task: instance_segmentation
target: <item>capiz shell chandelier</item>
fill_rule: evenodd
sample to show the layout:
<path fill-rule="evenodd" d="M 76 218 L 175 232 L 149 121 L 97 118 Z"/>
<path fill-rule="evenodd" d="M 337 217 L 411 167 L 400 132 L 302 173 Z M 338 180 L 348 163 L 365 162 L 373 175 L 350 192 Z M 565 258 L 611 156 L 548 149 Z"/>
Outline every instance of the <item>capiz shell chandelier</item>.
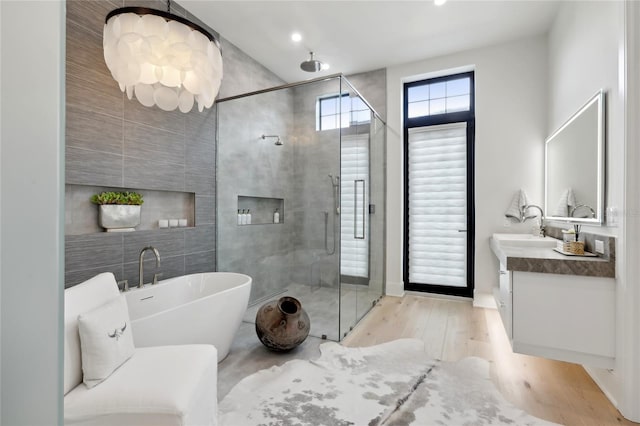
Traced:
<path fill-rule="evenodd" d="M 200 112 L 212 106 L 219 90 L 223 74 L 221 53 L 218 41 L 206 30 L 184 18 L 160 10 L 138 7 L 126 7 L 111 11 L 106 17 L 103 35 L 103 45 L 105 62 L 113 77 L 119 84 L 121 90 L 131 99 L 134 95 L 141 104 L 148 107 L 155 105 L 166 111 L 171 111 L 177 108 L 184 113 L 189 112 L 196 102 Z"/>

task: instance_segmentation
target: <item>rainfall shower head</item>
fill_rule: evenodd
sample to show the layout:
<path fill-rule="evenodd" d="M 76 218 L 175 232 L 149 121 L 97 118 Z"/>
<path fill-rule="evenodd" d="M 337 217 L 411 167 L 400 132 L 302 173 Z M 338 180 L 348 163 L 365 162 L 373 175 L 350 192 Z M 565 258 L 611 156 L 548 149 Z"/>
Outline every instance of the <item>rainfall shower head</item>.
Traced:
<path fill-rule="evenodd" d="M 282 140 L 281 139 L 278 135 L 264 135 L 264 133 L 261 137 L 263 140 L 267 138 L 276 138 L 275 146 L 282 146 L 283 144 Z"/>
<path fill-rule="evenodd" d="M 310 56 L 309 60 L 304 61 L 300 64 L 300 68 L 304 71 L 309 72 L 317 72 L 322 70 L 324 65 L 321 61 L 314 59 L 314 53 L 310 51 Z"/>

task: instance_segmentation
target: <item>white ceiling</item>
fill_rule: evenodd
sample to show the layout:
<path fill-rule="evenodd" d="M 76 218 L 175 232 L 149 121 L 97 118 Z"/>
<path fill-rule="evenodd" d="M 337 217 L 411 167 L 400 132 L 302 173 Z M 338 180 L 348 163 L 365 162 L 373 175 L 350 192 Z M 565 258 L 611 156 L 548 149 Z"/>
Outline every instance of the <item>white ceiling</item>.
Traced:
<path fill-rule="evenodd" d="M 450 0 L 442 6 L 435 6 L 431 0 L 413 1 L 346 1 L 313 1 L 309 0 L 289 1 L 227 1 L 183 0 L 180 3 L 227 39 L 287 82 L 292 82 L 339 72 L 351 74 L 503 42 L 546 32 L 552 23 L 560 1 L 530 0 L 491 1 L 481 0 Z M 330 64 L 330 70 L 312 74 L 300 70 L 299 63 L 308 58 L 308 50 L 313 50 L 317 59 Z M 301 32 L 303 39 L 299 44 L 291 41 L 290 34 L 295 31 Z"/>

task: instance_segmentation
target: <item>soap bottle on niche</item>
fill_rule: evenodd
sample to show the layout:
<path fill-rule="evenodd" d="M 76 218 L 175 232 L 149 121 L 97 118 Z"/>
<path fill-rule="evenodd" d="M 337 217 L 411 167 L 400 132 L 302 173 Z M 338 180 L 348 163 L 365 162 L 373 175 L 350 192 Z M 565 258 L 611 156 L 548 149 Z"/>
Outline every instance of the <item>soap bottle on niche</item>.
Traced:
<path fill-rule="evenodd" d="M 239 208 L 237 211 L 237 225 L 241 225 L 242 224 L 241 221 L 242 221 L 241 212 Z"/>
<path fill-rule="evenodd" d="M 246 213 L 244 209 L 241 212 L 241 225 L 246 225 Z"/>
<path fill-rule="evenodd" d="M 247 210 L 246 219 L 246 224 L 249 225 L 251 224 L 251 216 L 250 209 Z"/>
<path fill-rule="evenodd" d="M 276 224 L 280 222 L 280 218 L 279 209 L 276 208 L 273 215 L 273 223 L 277 223 Z"/>

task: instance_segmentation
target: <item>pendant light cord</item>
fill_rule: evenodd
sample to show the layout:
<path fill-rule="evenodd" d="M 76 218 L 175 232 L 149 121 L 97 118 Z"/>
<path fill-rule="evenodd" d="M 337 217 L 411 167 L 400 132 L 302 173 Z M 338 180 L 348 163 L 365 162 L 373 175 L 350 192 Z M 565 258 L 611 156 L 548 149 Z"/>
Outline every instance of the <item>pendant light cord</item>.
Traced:
<path fill-rule="evenodd" d="M 167 12 L 170 13 L 171 13 L 170 8 L 170 0 L 167 0 Z"/>

